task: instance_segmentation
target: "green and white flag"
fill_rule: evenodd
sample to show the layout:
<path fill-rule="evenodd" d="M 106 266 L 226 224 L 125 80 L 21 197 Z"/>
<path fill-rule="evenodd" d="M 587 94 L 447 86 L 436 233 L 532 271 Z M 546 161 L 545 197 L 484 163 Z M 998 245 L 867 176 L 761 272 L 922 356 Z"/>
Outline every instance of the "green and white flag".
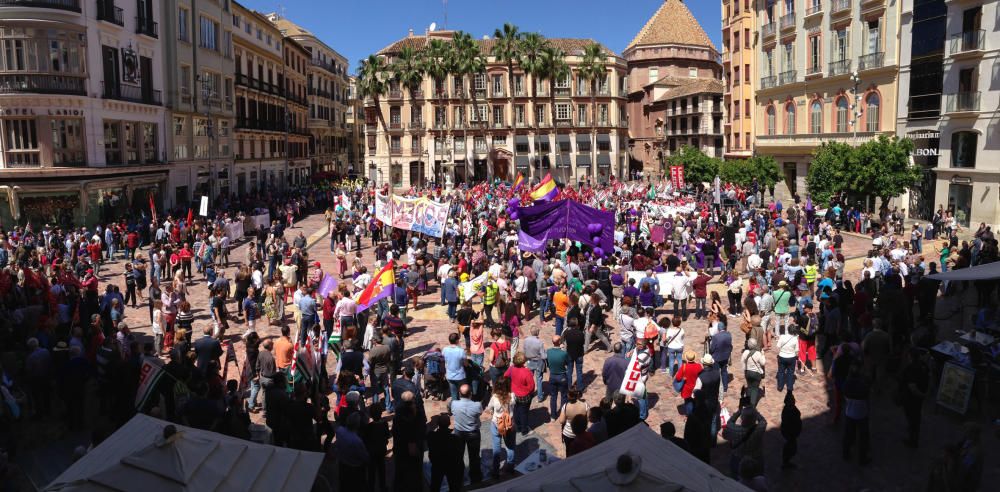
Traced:
<path fill-rule="evenodd" d="M 155 363 L 152 359 L 146 358 L 143 361 L 140 371 L 139 382 L 137 391 L 135 404 L 137 410 L 141 410 L 146 404 L 149 399 L 153 397 L 158 381 L 164 376 L 164 371 L 161 365 Z"/>

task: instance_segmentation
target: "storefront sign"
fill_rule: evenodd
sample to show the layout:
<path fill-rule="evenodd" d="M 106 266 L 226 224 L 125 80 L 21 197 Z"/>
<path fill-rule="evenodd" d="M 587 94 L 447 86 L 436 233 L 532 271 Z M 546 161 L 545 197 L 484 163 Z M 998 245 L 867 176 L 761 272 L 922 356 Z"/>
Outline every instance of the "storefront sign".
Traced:
<path fill-rule="evenodd" d="M 936 131 L 914 131 L 906 136 L 914 142 L 914 146 L 913 155 L 917 157 L 937 157 L 941 154 L 939 148 L 940 142 L 940 132 Z"/>
<path fill-rule="evenodd" d="M 0 108 L 0 115 L 5 116 L 37 116 L 41 115 L 71 117 L 84 117 L 84 111 L 80 109 L 50 108 L 44 110 L 32 108 Z"/>

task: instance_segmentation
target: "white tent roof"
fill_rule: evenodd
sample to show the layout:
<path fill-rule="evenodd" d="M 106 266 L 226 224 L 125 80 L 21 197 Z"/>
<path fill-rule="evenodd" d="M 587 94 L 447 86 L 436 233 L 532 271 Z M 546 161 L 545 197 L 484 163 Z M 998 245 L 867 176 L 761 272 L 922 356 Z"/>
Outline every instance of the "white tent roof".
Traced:
<path fill-rule="evenodd" d="M 972 267 L 953 270 L 926 276 L 929 278 L 944 281 L 956 280 L 960 281 L 971 280 L 979 280 L 1000 279 L 1000 262 L 993 262 Z"/>
<path fill-rule="evenodd" d="M 138 414 L 125 425 L 71 466 L 46 487 L 45 491 L 136 491 L 150 492 L 185 491 L 244 491 L 311 490 L 323 458 L 321 453 L 299 451 L 251 442 L 212 432 L 176 425 L 142 414 Z M 177 432 L 168 439 L 163 439 L 163 429 L 169 425 L 174 425 Z"/>
<path fill-rule="evenodd" d="M 540 492 L 559 491 L 648 490 L 681 490 L 699 492 L 746 492 L 750 490 L 662 437 L 646 426 L 640 424 L 613 438 L 579 454 L 549 465 L 538 471 L 483 489 L 485 491 Z M 619 456 L 626 453 L 639 456 L 642 461 L 637 482 L 608 489 L 609 480 L 598 477 L 601 473 L 611 475 Z M 639 486 L 634 490 L 631 486 Z"/>

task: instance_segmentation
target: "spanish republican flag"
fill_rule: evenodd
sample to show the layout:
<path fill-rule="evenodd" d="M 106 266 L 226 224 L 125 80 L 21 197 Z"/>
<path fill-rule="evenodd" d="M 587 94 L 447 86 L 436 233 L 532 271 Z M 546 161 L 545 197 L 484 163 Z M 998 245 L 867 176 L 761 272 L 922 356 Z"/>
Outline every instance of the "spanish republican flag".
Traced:
<path fill-rule="evenodd" d="M 512 190 L 515 192 L 519 190 L 523 185 L 524 183 L 524 179 L 523 174 L 519 172 L 513 184 Z"/>
<path fill-rule="evenodd" d="M 554 181 L 549 173 L 531 193 L 530 195 L 532 200 L 537 201 L 550 201 L 555 199 L 559 195 L 559 190 Z"/>
<path fill-rule="evenodd" d="M 364 310 L 375 304 L 380 300 L 392 294 L 395 283 L 394 268 L 394 263 L 391 259 L 372 279 L 365 289 L 355 297 L 359 312 Z"/>

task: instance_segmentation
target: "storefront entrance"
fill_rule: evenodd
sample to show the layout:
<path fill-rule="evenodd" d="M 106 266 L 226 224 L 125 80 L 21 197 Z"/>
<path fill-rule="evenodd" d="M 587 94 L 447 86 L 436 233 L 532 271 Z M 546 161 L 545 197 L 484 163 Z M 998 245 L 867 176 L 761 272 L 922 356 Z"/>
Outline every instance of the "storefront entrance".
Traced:
<path fill-rule="evenodd" d="M 948 209 L 952 211 L 958 223 L 963 227 L 969 227 L 970 223 L 971 214 L 972 192 L 973 188 L 971 184 L 961 184 L 953 183 L 949 185 Z"/>

